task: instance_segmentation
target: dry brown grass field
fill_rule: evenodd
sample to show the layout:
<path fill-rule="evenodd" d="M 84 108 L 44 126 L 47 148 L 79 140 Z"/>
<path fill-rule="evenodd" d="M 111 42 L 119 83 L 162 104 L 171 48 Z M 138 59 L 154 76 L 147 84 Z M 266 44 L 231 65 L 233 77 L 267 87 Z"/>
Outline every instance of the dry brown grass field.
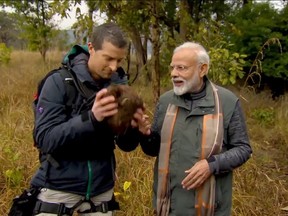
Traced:
<path fill-rule="evenodd" d="M 230 88 L 240 97 L 246 116 L 251 143 L 254 151 L 251 159 L 244 165 L 234 171 L 233 216 L 281 216 L 288 215 L 288 211 L 280 210 L 288 205 L 288 129 L 287 125 L 288 117 L 288 97 L 284 96 L 277 101 L 272 101 L 268 93 L 254 94 L 250 91 L 240 91 Z M 59 66 L 62 53 L 52 52 L 48 53 L 47 62 L 44 66 L 39 53 L 19 51 L 14 51 L 9 64 L 0 66 L 0 193 L 0 216 L 7 215 L 12 199 L 24 189 L 28 187 L 30 179 L 38 165 L 37 151 L 33 146 L 32 135 L 33 121 L 32 102 L 37 83 L 49 70 Z M 140 147 L 133 152 L 124 153 L 116 149 L 118 179 L 116 185 L 117 198 L 121 205 L 121 210 L 116 213 L 117 216 L 152 216 L 151 204 L 152 172 L 154 159 L 143 154 Z M 154 109 L 152 103 L 152 94 L 151 87 L 143 84 L 139 81 L 132 85 L 145 100 L 151 118 Z M 127 182 L 131 183 L 130 187 L 124 187 Z"/>

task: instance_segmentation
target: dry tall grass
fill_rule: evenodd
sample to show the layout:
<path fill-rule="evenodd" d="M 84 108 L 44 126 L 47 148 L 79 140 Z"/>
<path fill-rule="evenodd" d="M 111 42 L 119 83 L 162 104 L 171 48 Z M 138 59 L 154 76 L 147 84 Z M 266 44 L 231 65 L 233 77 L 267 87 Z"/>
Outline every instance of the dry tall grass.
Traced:
<path fill-rule="evenodd" d="M 282 208 L 288 205 L 288 130 L 286 124 L 288 113 L 288 97 L 283 97 L 279 102 L 274 102 L 265 94 L 255 95 L 249 92 L 240 92 L 249 101 L 241 100 L 245 111 L 252 145 L 254 152 L 253 157 L 243 166 L 235 171 L 234 180 L 233 215 L 238 216 L 281 216 L 288 215 Z M 38 53 L 24 52 L 13 52 L 12 60 L 7 66 L 0 66 L 0 162 L 0 215 L 6 215 L 14 196 L 18 194 L 29 185 L 30 179 L 38 165 L 37 152 L 33 146 L 31 133 L 33 125 L 33 115 L 31 105 L 38 80 L 51 69 L 59 66 L 60 53 L 48 53 L 48 63 L 44 66 Z M 121 210 L 115 215 L 122 216 L 152 216 L 151 203 L 152 172 L 154 159 L 144 155 L 139 147 L 136 151 L 127 154 L 116 149 L 118 179 L 115 191 L 120 193 L 117 197 L 121 205 Z M 147 104 L 148 110 L 151 116 L 153 112 L 151 88 L 143 85 L 135 84 L 134 86 L 143 97 Z M 125 182 L 131 182 L 131 186 L 127 189 L 122 188 Z"/>

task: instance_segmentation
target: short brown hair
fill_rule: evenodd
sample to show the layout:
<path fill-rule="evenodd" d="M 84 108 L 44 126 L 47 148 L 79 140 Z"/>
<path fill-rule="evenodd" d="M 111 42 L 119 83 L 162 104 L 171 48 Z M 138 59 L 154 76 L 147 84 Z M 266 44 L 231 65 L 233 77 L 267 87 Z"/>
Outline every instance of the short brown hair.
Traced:
<path fill-rule="evenodd" d="M 126 47 L 128 43 L 127 42 L 126 37 L 124 33 L 120 27 L 117 24 L 113 23 L 106 23 L 95 27 L 93 30 L 92 36 L 91 38 L 91 42 L 93 46 L 94 50 L 98 50 L 102 49 L 102 45 L 104 42 L 104 41 L 112 43 L 115 46 L 119 48 L 124 48 Z"/>

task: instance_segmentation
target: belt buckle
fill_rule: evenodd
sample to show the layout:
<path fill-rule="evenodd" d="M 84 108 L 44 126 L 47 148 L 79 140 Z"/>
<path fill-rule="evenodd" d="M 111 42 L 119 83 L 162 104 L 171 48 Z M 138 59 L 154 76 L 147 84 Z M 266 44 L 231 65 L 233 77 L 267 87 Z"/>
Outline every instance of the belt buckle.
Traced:
<path fill-rule="evenodd" d="M 104 203 L 101 203 L 100 207 L 101 205 L 101 212 L 103 213 L 107 213 L 108 211 L 108 203 L 106 202 L 102 202 Z"/>
<path fill-rule="evenodd" d="M 41 201 L 37 200 L 34 208 L 33 211 L 34 214 L 39 214 L 40 212 L 41 207 L 42 203 Z"/>
<path fill-rule="evenodd" d="M 66 207 L 65 209 L 65 204 L 63 203 L 59 203 L 57 210 L 57 214 L 61 215 L 61 214 L 65 213 L 63 214 L 67 213 L 65 211 Z"/>

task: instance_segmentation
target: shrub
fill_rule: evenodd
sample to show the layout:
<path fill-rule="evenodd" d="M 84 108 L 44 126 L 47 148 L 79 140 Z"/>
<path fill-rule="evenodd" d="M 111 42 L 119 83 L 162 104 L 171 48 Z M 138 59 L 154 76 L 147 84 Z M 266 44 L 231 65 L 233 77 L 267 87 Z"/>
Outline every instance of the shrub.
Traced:
<path fill-rule="evenodd" d="M 255 109 L 252 113 L 252 118 L 256 119 L 260 125 L 265 126 L 273 125 L 275 120 L 275 114 L 276 114 L 274 109 L 272 108 L 263 108 L 265 109 L 259 108 L 261 109 Z"/>
<path fill-rule="evenodd" d="M 10 59 L 11 52 L 12 50 L 10 48 L 6 47 L 7 46 L 3 43 L 0 43 L 0 66 L 1 64 L 5 64 L 9 63 Z"/>

